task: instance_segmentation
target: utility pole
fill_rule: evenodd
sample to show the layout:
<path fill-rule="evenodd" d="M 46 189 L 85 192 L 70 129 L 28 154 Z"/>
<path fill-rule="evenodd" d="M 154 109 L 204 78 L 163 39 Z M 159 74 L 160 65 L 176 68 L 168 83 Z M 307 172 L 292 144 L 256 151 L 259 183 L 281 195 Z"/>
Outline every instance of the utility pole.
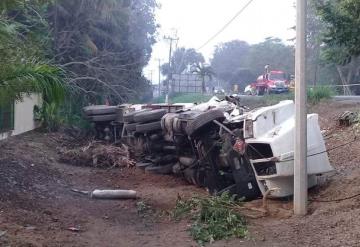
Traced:
<path fill-rule="evenodd" d="M 153 84 L 153 70 L 150 70 L 150 75 L 151 87 Z"/>
<path fill-rule="evenodd" d="M 294 214 L 301 216 L 306 215 L 307 211 L 308 189 L 307 158 L 307 130 L 306 85 L 306 80 L 305 76 L 306 70 L 306 22 L 307 0 L 297 0 L 297 4 L 296 6 L 297 12 L 296 35 L 296 44 L 295 81 L 295 121 L 294 166 Z"/>
<path fill-rule="evenodd" d="M 165 103 L 168 104 L 169 102 L 169 96 L 170 84 L 172 81 L 172 66 L 171 62 L 172 52 L 172 46 L 174 41 L 178 41 L 179 39 L 180 38 L 169 36 L 164 36 L 164 39 L 170 41 L 169 58 L 169 73 L 167 87 L 166 92 Z"/>
<path fill-rule="evenodd" d="M 157 59 L 158 61 L 158 88 L 159 98 L 161 95 L 161 59 Z"/>

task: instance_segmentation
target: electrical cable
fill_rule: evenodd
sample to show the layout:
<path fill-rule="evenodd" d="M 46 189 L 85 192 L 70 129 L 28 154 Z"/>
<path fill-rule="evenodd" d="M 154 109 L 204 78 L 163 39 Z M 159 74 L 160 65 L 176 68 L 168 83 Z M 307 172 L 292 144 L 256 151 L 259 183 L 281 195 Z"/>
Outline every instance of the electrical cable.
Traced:
<path fill-rule="evenodd" d="M 360 193 L 350 196 L 342 198 L 336 199 L 323 200 L 315 199 L 309 199 L 309 201 L 314 202 L 338 202 L 346 200 L 352 199 L 356 197 L 360 196 Z"/>
<path fill-rule="evenodd" d="M 245 4 L 236 14 L 236 15 L 227 22 L 216 34 L 211 37 L 201 46 L 197 49 L 194 50 L 199 50 L 206 46 L 209 43 L 226 29 L 241 13 L 255 0 L 251 0 Z M 180 74 L 181 70 L 180 72 L 181 67 L 184 62 L 185 55 L 186 51 L 186 47 L 185 50 L 180 61 L 181 61 L 179 67 L 176 72 L 179 74 Z"/>
<path fill-rule="evenodd" d="M 315 153 L 307 156 L 307 157 L 311 157 L 325 153 L 332 151 L 337 149 L 351 144 L 357 141 L 357 137 L 358 136 L 354 135 L 354 139 L 346 143 L 330 148 L 325 150 L 321 152 Z M 278 163 L 286 162 L 291 161 L 295 160 L 294 159 L 293 157 L 293 159 L 289 159 L 278 161 Z"/>
<path fill-rule="evenodd" d="M 235 16 L 230 19 L 220 30 L 216 33 L 200 46 L 197 50 L 200 50 L 210 43 L 210 42 L 223 32 L 235 19 L 243 13 L 243 11 L 255 0 L 249 0 L 235 15 Z"/>
<path fill-rule="evenodd" d="M 307 155 L 307 157 L 311 157 L 325 153 L 332 151 L 337 149 L 351 144 L 357 141 L 358 141 L 357 137 L 358 136 L 354 135 L 354 139 L 346 143 L 330 148 L 320 152 L 309 155 Z M 265 158 L 265 156 L 261 154 L 262 153 L 250 144 L 248 145 L 246 145 L 255 151 L 255 152 L 263 158 Z M 277 161 L 275 162 L 277 163 L 281 163 L 290 161 L 294 161 L 294 158 L 290 159 L 288 159 Z"/>
<path fill-rule="evenodd" d="M 325 200 L 317 199 L 309 199 L 310 202 L 325 202 L 323 203 L 330 202 L 338 202 L 355 198 L 360 196 L 360 193 L 357 194 L 342 198 Z M 310 157 L 322 154 L 326 152 L 329 152 L 353 143 L 357 141 L 358 141 L 356 135 L 354 135 L 354 139 L 351 141 L 334 147 L 321 152 L 309 155 L 306 157 Z M 262 156 L 262 154 L 254 147 L 250 145 L 247 145 L 250 147 L 257 153 Z M 286 159 L 288 160 L 277 161 L 277 163 L 288 162 L 288 161 L 292 161 L 295 159 Z"/>

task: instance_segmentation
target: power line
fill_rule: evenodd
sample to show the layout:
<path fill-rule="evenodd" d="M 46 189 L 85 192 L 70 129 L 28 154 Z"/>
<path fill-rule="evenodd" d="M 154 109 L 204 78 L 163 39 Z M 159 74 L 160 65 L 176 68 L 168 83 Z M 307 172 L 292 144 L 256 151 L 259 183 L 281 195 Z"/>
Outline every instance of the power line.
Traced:
<path fill-rule="evenodd" d="M 220 34 L 238 17 L 254 0 L 249 0 L 246 5 L 241 8 L 235 15 L 235 16 L 228 21 L 222 28 L 209 39 L 202 45 L 196 50 L 199 50 L 203 48 L 207 45 Z"/>

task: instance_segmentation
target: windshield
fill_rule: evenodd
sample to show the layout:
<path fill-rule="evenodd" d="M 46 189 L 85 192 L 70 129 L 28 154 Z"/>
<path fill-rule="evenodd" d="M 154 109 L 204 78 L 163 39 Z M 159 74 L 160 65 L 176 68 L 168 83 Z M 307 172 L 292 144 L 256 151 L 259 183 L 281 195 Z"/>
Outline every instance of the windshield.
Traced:
<path fill-rule="evenodd" d="M 269 80 L 286 80 L 285 75 L 284 73 L 271 73 L 269 76 Z"/>

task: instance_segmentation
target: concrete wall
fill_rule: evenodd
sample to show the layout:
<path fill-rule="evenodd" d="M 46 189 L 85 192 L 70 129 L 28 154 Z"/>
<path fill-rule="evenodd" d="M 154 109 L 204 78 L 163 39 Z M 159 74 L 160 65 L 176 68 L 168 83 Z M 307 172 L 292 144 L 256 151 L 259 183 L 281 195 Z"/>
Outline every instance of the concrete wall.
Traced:
<path fill-rule="evenodd" d="M 34 129 L 38 127 L 35 122 L 34 120 L 34 116 L 33 109 L 35 105 L 41 105 L 42 100 L 40 95 L 36 94 L 33 94 L 29 96 L 25 96 L 22 101 L 16 102 L 14 108 L 14 130 L 3 133 L 0 133 L 0 140 L 1 140 L 13 135 L 18 135 Z"/>

